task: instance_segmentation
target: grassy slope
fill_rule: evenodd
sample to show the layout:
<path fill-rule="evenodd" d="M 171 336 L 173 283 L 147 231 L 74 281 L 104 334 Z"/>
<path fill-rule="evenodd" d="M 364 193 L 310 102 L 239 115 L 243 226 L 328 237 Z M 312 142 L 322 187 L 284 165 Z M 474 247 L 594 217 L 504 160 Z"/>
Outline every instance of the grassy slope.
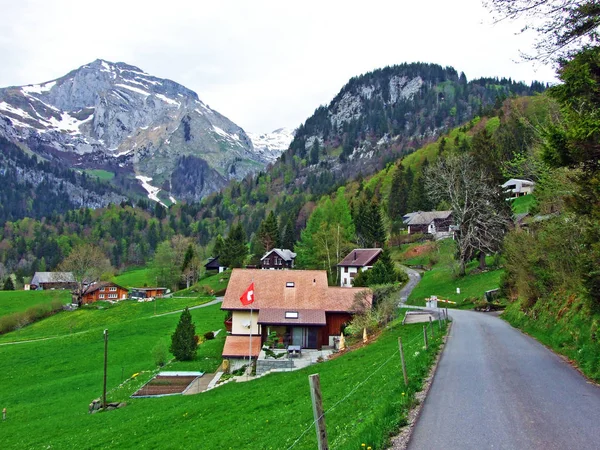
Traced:
<path fill-rule="evenodd" d="M 405 418 L 407 400 L 420 385 L 437 349 L 437 341 L 432 352 L 423 352 L 420 325 L 393 328 L 383 334 L 375 343 L 336 359 L 297 372 L 271 375 L 249 383 L 233 383 L 200 395 L 131 400 L 127 397 L 149 378 L 154 365 L 151 350 L 158 341 L 168 342 L 180 314 L 152 318 L 150 305 L 127 302 L 105 310 L 79 310 L 75 316 L 64 312 L 22 330 L 21 338 L 28 333 L 37 337 L 63 334 L 60 338 L 17 345 L 1 346 L 3 381 L 0 385 L 0 395 L 10 417 L 3 425 L 3 434 L 12 438 L 2 448 L 144 447 L 179 448 L 192 446 L 200 448 L 287 448 L 304 430 L 309 429 L 295 448 L 313 449 L 315 444 L 307 374 L 320 372 L 325 409 L 352 393 L 326 416 L 331 448 L 356 449 L 363 443 L 382 449 L 389 431 L 397 429 Z M 94 415 L 87 414 L 88 403 L 101 394 L 103 343 L 102 330 L 106 326 L 109 330 L 109 400 L 128 400 L 127 408 Z M 195 362 L 173 364 L 169 369 L 214 371 L 219 363 L 224 334 L 220 332 L 216 339 L 202 344 Z M 197 334 L 222 328 L 223 313 L 218 305 L 192 310 Z M 397 349 L 397 335 L 403 335 L 411 383 L 408 390 L 402 387 Z M 73 318 L 87 331 L 71 335 L 62 331 Z M 142 373 L 115 390 L 122 380 L 138 372 Z M 13 333 L 2 337 L 2 341 L 15 339 L 17 335 Z"/>
<path fill-rule="evenodd" d="M 129 270 L 113 278 L 114 282 L 124 287 L 128 288 L 137 287 L 152 286 L 156 286 L 156 279 L 152 276 L 151 269 L 147 268 L 139 268 L 135 269 Z"/>
<path fill-rule="evenodd" d="M 109 181 L 113 179 L 115 175 L 114 173 L 109 171 L 98 169 L 89 169 L 84 171 L 87 172 L 87 173 L 98 178 L 103 181 Z"/>
<path fill-rule="evenodd" d="M 528 212 L 536 203 L 536 198 L 532 195 L 528 195 L 519 197 L 512 200 L 512 209 L 515 214 L 519 214 Z"/>
<path fill-rule="evenodd" d="M 57 299 L 64 303 L 70 303 L 70 292 L 63 290 L 48 290 L 46 291 L 0 291 L 0 316 L 12 313 L 26 310 L 35 305 L 49 303 L 53 300 Z"/>

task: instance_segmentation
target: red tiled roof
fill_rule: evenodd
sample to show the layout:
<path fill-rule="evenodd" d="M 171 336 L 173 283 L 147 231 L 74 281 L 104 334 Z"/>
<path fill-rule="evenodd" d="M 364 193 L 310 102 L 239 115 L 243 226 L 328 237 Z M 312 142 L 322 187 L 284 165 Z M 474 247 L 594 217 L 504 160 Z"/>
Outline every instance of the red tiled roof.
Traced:
<path fill-rule="evenodd" d="M 255 302 L 251 305 L 254 310 L 269 309 L 301 310 L 321 310 L 331 312 L 351 311 L 355 295 L 366 288 L 334 288 L 328 287 L 326 270 L 276 270 L 244 269 L 234 269 L 232 273 L 222 305 L 222 309 L 229 310 L 249 310 L 251 306 L 243 306 L 239 299 L 252 282 L 254 282 L 255 292 Z"/>
<path fill-rule="evenodd" d="M 250 336 L 227 336 L 223 350 L 221 355 L 225 358 L 230 357 L 248 357 L 250 342 Z M 258 357 L 261 349 L 261 336 L 252 336 L 252 357 Z"/>
<path fill-rule="evenodd" d="M 258 323 L 261 324 L 281 325 L 285 324 L 306 325 L 326 325 L 325 310 L 296 309 L 292 308 L 285 309 L 271 308 L 264 308 L 259 310 Z M 286 312 L 296 312 L 299 316 L 296 318 L 286 318 Z"/>
<path fill-rule="evenodd" d="M 382 248 L 371 248 L 367 249 L 355 249 L 350 252 L 337 266 L 359 267 L 370 266 L 372 261 L 382 252 Z"/>

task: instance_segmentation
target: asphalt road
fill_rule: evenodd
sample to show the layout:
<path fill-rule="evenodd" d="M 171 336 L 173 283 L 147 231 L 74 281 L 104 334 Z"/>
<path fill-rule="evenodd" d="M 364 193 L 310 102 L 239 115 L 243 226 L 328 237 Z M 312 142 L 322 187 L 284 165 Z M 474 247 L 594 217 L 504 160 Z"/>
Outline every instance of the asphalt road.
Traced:
<path fill-rule="evenodd" d="M 421 278 L 420 273 L 413 269 L 407 267 L 403 267 L 404 271 L 408 274 L 409 279 L 406 285 L 401 289 L 399 293 L 400 303 L 401 304 L 405 303 L 408 297 L 414 288 L 419 282 Z"/>
<path fill-rule="evenodd" d="M 600 388 L 590 383 L 567 363 L 533 339 L 528 337 L 493 315 L 466 311 L 452 311 L 453 325 L 432 385 L 408 446 L 409 450 L 426 449 L 462 450 L 471 449 L 544 449 L 600 449 Z"/>

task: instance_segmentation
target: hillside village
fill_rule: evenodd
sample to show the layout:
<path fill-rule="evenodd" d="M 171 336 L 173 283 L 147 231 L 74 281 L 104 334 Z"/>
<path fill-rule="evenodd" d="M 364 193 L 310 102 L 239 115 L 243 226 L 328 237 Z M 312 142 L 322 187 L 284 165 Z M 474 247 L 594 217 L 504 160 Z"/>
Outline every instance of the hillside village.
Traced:
<path fill-rule="evenodd" d="M 98 59 L 50 82 L 0 89 L 0 351 L 3 371 L 0 395 L 2 448 L 271 448 L 282 449 L 595 448 L 600 438 L 594 419 L 600 411 L 600 270 L 600 204 L 598 132 L 600 49 L 597 45 L 598 14 L 595 2 L 558 2 L 561 8 L 547 10 L 545 1 L 533 9 L 551 28 L 538 28 L 537 58 L 553 58 L 559 81 L 554 85 L 501 78 L 467 79 L 465 73 L 435 64 L 403 63 L 351 77 L 329 104 L 320 106 L 293 133 L 281 129 L 277 138 L 260 135 L 260 148 L 243 129 L 205 104 L 194 91 L 130 65 Z M 495 14 L 513 19 L 532 10 L 527 2 L 490 2 Z M 282 152 L 264 143 L 291 140 Z"/>

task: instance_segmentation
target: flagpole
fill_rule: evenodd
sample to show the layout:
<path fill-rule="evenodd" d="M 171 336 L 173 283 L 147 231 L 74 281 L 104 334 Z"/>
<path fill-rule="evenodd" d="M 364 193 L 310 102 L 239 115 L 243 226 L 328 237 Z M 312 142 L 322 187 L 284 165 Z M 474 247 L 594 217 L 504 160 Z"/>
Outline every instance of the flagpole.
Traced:
<path fill-rule="evenodd" d="M 251 303 L 250 314 L 250 330 L 249 349 L 249 368 L 251 368 L 252 361 L 251 357 L 252 349 L 252 320 L 253 310 L 252 305 Z"/>

